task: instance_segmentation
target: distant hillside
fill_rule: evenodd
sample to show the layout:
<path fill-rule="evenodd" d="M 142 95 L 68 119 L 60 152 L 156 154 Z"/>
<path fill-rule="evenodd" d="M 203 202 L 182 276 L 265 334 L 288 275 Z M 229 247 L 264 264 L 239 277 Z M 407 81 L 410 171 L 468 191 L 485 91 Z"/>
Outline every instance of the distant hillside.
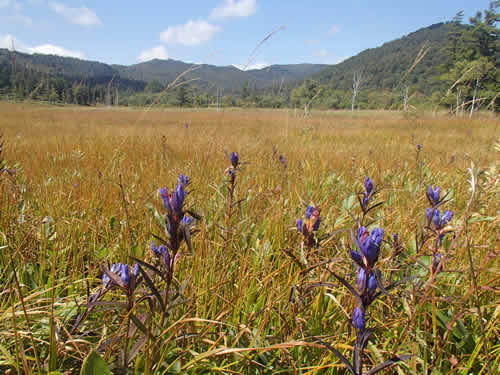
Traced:
<path fill-rule="evenodd" d="M 363 89 L 392 89 L 400 83 L 405 72 L 410 68 L 422 47 L 426 44 L 429 49 L 426 55 L 417 65 L 408 77 L 408 83 L 419 87 L 422 92 L 429 94 L 441 84 L 435 79 L 439 73 L 438 68 L 447 57 L 441 51 L 446 42 L 450 24 L 441 23 L 420 29 L 401 38 L 385 43 L 380 47 L 368 49 L 336 65 L 327 68 L 317 74 L 313 74 L 313 78 L 324 84 L 328 84 L 336 89 L 345 90 L 351 90 L 354 72 L 362 73 L 364 82 Z"/>
<path fill-rule="evenodd" d="M 107 84 L 113 77 L 113 82 L 122 89 L 130 89 L 134 91 L 139 87 L 144 87 L 146 83 L 156 81 L 164 85 L 170 83 L 180 74 L 194 65 L 173 59 L 163 60 L 154 60 L 129 66 L 119 65 L 109 65 L 103 63 L 53 55 L 29 54 L 17 52 L 13 53 L 5 49 L 0 49 L 0 72 L 10 70 L 14 60 L 19 67 L 43 74 L 79 81 L 88 80 L 96 84 Z M 196 79 L 196 85 L 202 88 L 217 87 L 229 90 L 239 92 L 247 82 L 259 89 L 270 87 L 278 81 L 292 82 L 303 79 L 324 69 L 328 65 L 316 64 L 303 64 L 275 65 L 261 69 L 243 71 L 233 66 L 217 66 L 205 64 L 184 77 L 188 79 Z"/>
<path fill-rule="evenodd" d="M 186 79 L 193 79 L 197 80 L 196 85 L 205 88 L 215 86 L 229 90 L 240 91 L 243 86 L 248 82 L 260 89 L 272 86 L 273 82 L 280 81 L 291 82 L 303 79 L 322 70 L 329 65 L 319 64 L 302 64 L 274 65 L 261 69 L 243 71 L 233 66 L 218 66 L 203 64 L 199 67 L 185 76 Z M 171 59 L 165 60 L 154 59 L 150 61 L 129 66 L 113 65 L 113 68 L 118 71 L 121 77 L 148 82 L 157 81 L 164 83 L 172 82 L 177 76 L 194 65 Z"/>

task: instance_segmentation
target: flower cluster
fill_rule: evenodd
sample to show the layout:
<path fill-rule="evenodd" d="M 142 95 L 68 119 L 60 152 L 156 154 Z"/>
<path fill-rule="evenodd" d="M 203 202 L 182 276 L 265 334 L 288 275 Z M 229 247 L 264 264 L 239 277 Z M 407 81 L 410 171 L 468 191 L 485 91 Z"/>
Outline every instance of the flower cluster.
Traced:
<path fill-rule="evenodd" d="M 359 267 L 357 273 L 356 279 L 360 297 L 362 304 L 355 309 L 353 316 L 353 323 L 356 329 L 364 329 L 364 312 L 373 300 L 377 287 L 377 271 L 375 268 L 375 264 L 378 260 L 384 233 L 383 229 L 379 228 L 374 228 L 371 233 L 364 227 L 358 229 L 357 238 L 355 242 L 359 251 L 350 250 L 351 257 Z"/>
<path fill-rule="evenodd" d="M 360 203 L 362 210 L 365 214 L 369 211 L 369 207 L 370 199 L 375 195 L 376 191 L 374 188 L 373 180 L 372 180 L 368 177 L 367 176 L 364 183 L 365 187 L 365 191 L 359 194 L 361 194 L 360 201 Z"/>
<path fill-rule="evenodd" d="M 187 215 L 184 210 L 184 202 L 188 192 L 186 189 L 189 183 L 189 179 L 186 175 L 180 174 L 175 191 L 171 192 L 168 188 L 164 188 L 160 189 L 160 194 L 167 212 L 165 218 L 165 229 L 168 239 L 166 246 L 173 254 L 174 258 L 183 240 L 185 241 L 190 251 L 191 249 L 189 231 L 194 219 Z"/>
<path fill-rule="evenodd" d="M 102 280 L 104 288 L 108 289 L 119 288 L 125 291 L 128 296 L 132 295 L 136 288 L 139 280 L 139 265 L 135 264 L 132 268 L 127 264 L 118 263 L 112 265 L 110 270 L 103 266 L 103 273 Z"/>
<path fill-rule="evenodd" d="M 442 215 L 438 207 L 445 203 L 445 197 L 441 198 L 440 190 L 439 186 L 433 187 L 429 185 L 426 194 L 428 200 L 431 206 L 426 209 L 427 228 L 435 234 L 436 238 L 436 243 L 433 249 L 432 260 L 432 271 L 434 274 L 437 270 L 442 257 L 439 251 L 443 240 L 448 231 L 446 227 L 451 221 L 454 215 L 453 211 L 446 210 Z"/>
<path fill-rule="evenodd" d="M 286 169 L 288 165 L 288 161 L 287 161 L 286 157 L 284 157 L 281 153 L 279 156 L 279 161 L 283 167 L 284 168 Z"/>
<path fill-rule="evenodd" d="M 312 246 L 314 242 L 314 234 L 319 228 L 321 221 L 320 212 L 317 206 L 308 206 L 305 215 L 306 219 L 304 220 L 299 217 L 296 221 L 296 226 L 298 231 L 303 234 L 305 241 L 308 246 Z"/>

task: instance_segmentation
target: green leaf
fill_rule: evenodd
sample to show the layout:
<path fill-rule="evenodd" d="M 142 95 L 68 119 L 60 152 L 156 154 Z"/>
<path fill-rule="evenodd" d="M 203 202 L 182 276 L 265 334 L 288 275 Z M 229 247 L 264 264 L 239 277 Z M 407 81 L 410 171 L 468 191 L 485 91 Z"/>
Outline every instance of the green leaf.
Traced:
<path fill-rule="evenodd" d="M 83 363 L 81 370 L 80 375 L 112 375 L 112 374 L 107 364 L 101 356 L 94 351 L 92 351 L 87 357 Z"/>

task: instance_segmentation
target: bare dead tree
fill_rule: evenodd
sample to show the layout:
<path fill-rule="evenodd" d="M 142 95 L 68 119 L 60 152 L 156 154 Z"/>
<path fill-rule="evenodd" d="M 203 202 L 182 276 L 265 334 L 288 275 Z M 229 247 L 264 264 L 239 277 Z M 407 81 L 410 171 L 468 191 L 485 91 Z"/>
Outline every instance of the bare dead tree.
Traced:
<path fill-rule="evenodd" d="M 364 83 L 363 78 L 363 73 L 362 71 L 358 72 L 355 71 L 353 74 L 352 96 L 352 106 L 351 110 L 354 111 L 356 100 L 356 99 L 363 84 Z"/>

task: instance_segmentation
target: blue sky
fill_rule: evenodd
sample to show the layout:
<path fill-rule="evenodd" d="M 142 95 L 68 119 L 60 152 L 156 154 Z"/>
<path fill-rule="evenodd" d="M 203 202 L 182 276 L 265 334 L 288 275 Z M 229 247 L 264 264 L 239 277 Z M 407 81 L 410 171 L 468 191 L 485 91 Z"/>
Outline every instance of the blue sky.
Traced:
<path fill-rule="evenodd" d="M 49 53 L 72 56 L 109 63 L 129 65 L 155 58 L 169 58 L 192 62 L 245 67 L 261 67 L 272 64 L 299 63 L 304 62 L 334 64 L 367 48 L 372 48 L 426 26 L 450 20 L 459 10 L 464 10 L 466 19 L 489 6 L 489 0 L 427 0 L 413 1 L 365 0 L 342 1 L 338 0 L 313 0 L 309 1 L 289 0 L 190 0 L 178 1 L 78 0 L 74 1 L 28 0 L 0 0 L 0 48 L 10 48 L 13 40 L 16 49 L 25 52 Z M 286 25 L 259 47 L 253 56 L 252 51 L 268 34 Z"/>

